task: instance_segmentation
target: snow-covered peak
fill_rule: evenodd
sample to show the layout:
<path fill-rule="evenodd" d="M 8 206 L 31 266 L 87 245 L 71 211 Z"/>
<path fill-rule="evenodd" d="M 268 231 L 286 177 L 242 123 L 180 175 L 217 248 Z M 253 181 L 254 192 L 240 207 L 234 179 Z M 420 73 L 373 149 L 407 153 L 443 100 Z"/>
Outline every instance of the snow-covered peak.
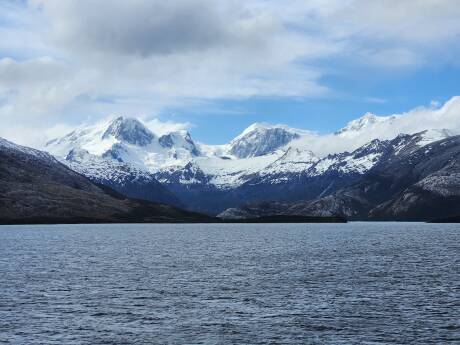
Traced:
<path fill-rule="evenodd" d="M 62 158 L 66 157 L 71 151 L 75 149 L 88 151 L 89 154 L 100 156 L 104 155 L 112 157 L 113 153 L 117 153 L 115 159 L 119 160 L 118 152 L 128 153 L 135 150 L 137 155 L 141 152 L 150 153 L 156 153 L 160 156 L 179 156 L 183 157 L 187 155 L 191 157 L 200 155 L 200 151 L 188 132 L 183 130 L 173 132 L 160 136 L 155 135 L 149 128 L 140 121 L 134 118 L 126 118 L 121 116 L 92 125 L 81 126 L 70 133 L 59 138 L 50 141 L 45 145 L 46 150 Z M 180 154 L 176 153 L 180 150 Z"/>
<path fill-rule="evenodd" d="M 93 125 L 83 126 L 60 138 L 52 140 L 46 144 L 46 150 L 57 156 L 62 160 L 70 162 L 75 160 L 82 161 L 91 159 L 84 157 L 89 155 L 112 161 L 131 165 L 139 169 L 143 169 L 150 172 L 159 170 L 169 166 L 183 166 L 196 157 L 201 156 L 200 150 L 187 131 L 183 130 L 171 132 L 161 136 L 157 136 L 145 125 L 140 121 L 133 118 L 118 117 Z"/>
<path fill-rule="evenodd" d="M 234 140 L 237 140 L 247 135 L 252 132 L 257 131 L 263 131 L 271 128 L 278 127 L 285 127 L 282 125 L 277 125 L 279 126 L 272 125 L 268 123 L 262 122 L 257 122 L 252 124 L 245 129 L 244 129 L 242 133 L 235 138 Z"/>
<path fill-rule="evenodd" d="M 300 129 L 290 127 L 286 125 L 280 124 L 272 124 L 264 122 L 257 122 L 252 124 L 245 129 L 244 129 L 242 133 L 233 139 L 233 141 L 235 141 L 247 136 L 248 135 L 256 132 L 259 133 L 263 133 L 274 129 L 278 129 L 283 130 L 287 132 L 294 133 L 301 135 L 307 132 L 307 131 Z"/>
<path fill-rule="evenodd" d="M 141 146 L 145 146 L 151 143 L 155 136 L 153 133 L 138 120 L 134 118 L 125 118 L 121 116 L 113 120 L 110 124 L 107 129 L 102 136 L 102 139 L 107 139 L 111 137 L 130 144 Z"/>
<path fill-rule="evenodd" d="M 372 128 L 380 124 L 385 123 L 390 123 L 394 121 L 397 117 L 396 115 L 388 116 L 378 116 L 371 113 L 366 113 L 365 115 L 357 119 L 350 121 L 346 126 L 335 133 L 335 135 L 343 137 L 354 137 L 359 135 L 366 131 L 372 130 Z"/>
<path fill-rule="evenodd" d="M 298 138 L 302 135 L 303 131 L 282 125 L 271 125 L 264 123 L 254 123 L 243 131 L 242 133 L 230 142 L 228 150 L 229 154 L 233 155 L 238 158 L 244 158 L 255 157 L 271 153 L 287 144 L 293 140 Z"/>
<path fill-rule="evenodd" d="M 186 150 L 190 152 L 194 156 L 199 156 L 200 152 L 197 146 L 191 137 L 188 131 L 183 130 L 177 131 L 166 134 L 162 136 L 158 139 L 159 144 L 164 148 L 170 149 L 175 147 L 176 149 L 181 148 Z"/>

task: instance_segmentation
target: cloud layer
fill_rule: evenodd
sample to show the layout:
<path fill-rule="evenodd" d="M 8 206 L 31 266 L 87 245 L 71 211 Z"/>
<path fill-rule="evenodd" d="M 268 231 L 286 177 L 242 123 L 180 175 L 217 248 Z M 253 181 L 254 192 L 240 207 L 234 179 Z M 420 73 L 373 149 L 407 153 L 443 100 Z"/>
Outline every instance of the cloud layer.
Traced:
<path fill-rule="evenodd" d="M 329 97 L 335 93 L 323 80 L 326 75 L 346 72 L 346 68 L 412 69 L 431 64 L 457 64 L 459 59 L 460 7 L 455 0 L 372 1 L 360 0 L 291 0 L 288 7 L 283 0 L 177 0 L 171 1 L 149 0 L 66 0 L 31 0 L 26 3 L 13 1 L 0 2 L 0 116 L 2 123 L 0 135 L 33 145 L 43 139 L 43 131 L 30 135 L 21 135 L 34 129 L 103 118 L 110 112 L 150 118 L 167 106 L 187 106 L 190 102 L 255 97 Z M 340 71 L 334 69 L 331 63 L 342 66 Z"/>
<path fill-rule="evenodd" d="M 341 134 L 332 134 L 321 135 L 313 133 L 302 138 L 297 144 L 299 147 L 309 149 L 319 156 L 346 151 L 352 151 L 375 139 L 386 140 L 394 139 L 400 134 L 413 134 L 428 130 L 432 133 L 427 135 L 437 136 L 436 130 L 447 130 L 450 135 L 460 135 L 460 96 L 456 96 L 451 99 L 441 106 L 437 104 L 433 104 L 427 107 L 419 107 L 400 114 L 393 114 L 385 116 L 378 116 L 371 114 L 366 114 L 361 118 L 353 121 L 344 129 L 349 129 Z M 370 121 L 365 121 L 367 117 L 371 119 Z"/>

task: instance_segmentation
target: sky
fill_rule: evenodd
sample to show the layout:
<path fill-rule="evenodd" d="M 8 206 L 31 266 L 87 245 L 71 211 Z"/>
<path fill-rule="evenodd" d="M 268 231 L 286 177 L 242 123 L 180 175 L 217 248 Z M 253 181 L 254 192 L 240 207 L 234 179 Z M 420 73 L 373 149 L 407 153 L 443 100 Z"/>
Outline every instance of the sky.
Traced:
<path fill-rule="evenodd" d="M 0 0 L 0 136 L 22 144 L 38 147 L 46 140 L 64 134 L 78 125 L 117 115 L 139 117 L 161 129 L 188 128 L 196 140 L 210 144 L 226 143 L 254 122 L 280 123 L 321 133 L 333 132 L 367 112 L 383 115 L 403 113 L 414 109 L 438 107 L 460 93 L 460 7 L 457 0 L 391 0 L 379 1 L 357 0 L 130 0 Z"/>

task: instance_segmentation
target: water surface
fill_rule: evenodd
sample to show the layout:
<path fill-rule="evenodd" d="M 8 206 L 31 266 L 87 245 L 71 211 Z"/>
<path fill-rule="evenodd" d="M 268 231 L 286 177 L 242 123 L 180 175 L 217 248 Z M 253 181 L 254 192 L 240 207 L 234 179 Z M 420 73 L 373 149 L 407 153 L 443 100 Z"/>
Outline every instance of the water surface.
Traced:
<path fill-rule="evenodd" d="M 351 223 L 347 224 L 285 224 L 129 225 L 0 226 L 0 344 L 340 344 L 460 344 L 460 230 L 458 225 L 403 223 Z"/>

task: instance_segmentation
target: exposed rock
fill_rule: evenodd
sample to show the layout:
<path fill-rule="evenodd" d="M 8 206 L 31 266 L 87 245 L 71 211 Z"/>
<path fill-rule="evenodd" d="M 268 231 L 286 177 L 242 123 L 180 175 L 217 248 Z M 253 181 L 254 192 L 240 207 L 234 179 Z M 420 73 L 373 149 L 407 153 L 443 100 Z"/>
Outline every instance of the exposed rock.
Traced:
<path fill-rule="evenodd" d="M 151 143 L 155 136 L 152 132 L 148 129 L 139 121 L 136 119 L 119 117 L 114 120 L 103 134 L 102 139 L 106 139 L 112 136 L 113 137 L 127 143 L 140 146 L 145 146 Z"/>

